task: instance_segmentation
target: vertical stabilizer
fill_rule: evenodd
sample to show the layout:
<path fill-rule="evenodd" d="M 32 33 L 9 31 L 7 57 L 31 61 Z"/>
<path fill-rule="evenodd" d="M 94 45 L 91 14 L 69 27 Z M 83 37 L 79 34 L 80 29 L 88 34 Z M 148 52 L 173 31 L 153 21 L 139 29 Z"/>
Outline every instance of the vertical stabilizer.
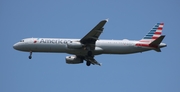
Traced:
<path fill-rule="evenodd" d="M 164 25 L 164 23 L 159 23 L 155 24 L 155 25 L 149 32 L 149 33 L 144 36 L 145 37 L 140 40 L 142 42 L 149 42 L 149 43 L 155 40 L 161 36 L 163 27 Z"/>
<path fill-rule="evenodd" d="M 167 46 L 165 45 L 167 44 L 163 44 L 161 43 L 165 36 L 166 35 L 160 35 L 162 34 L 162 30 L 164 25 L 164 23 L 159 23 L 155 24 L 155 26 L 147 33 L 149 34 L 147 34 L 135 45 L 138 46 L 146 48 L 152 49 L 158 52 L 161 52 L 161 49 L 159 48 Z"/>

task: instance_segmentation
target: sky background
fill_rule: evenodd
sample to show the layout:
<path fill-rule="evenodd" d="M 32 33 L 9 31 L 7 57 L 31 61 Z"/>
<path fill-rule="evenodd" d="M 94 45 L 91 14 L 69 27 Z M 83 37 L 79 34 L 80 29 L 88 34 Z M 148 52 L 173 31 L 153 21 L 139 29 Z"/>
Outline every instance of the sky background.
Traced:
<path fill-rule="evenodd" d="M 0 37 L 1 41 L 0 68 L 0 92 L 75 92 L 180 92 L 180 56 L 179 51 L 180 43 L 179 45 L 180 15 L 180 0 L 90 0 L 86 1 L 82 0 L 0 0 Z M 14 50 L 12 45 L 24 38 L 33 37 L 79 38 L 81 38 L 85 35 L 100 21 L 109 17 L 108 23 L 106 23 L 104 31 L 101 35 L 99 39 L 126 39 L 139 40 L 158 22 L 165 22 L 163 33 L 167 35 L 163 41 L 169 46 L 163 48 L 161 54 L 154 51 L 150 51 L 141 53 L 125 55 L 100 55 L 95 57 L 97 61 L 98 61 L 104 64 L 101 66 L 93 66 L 87 67 L 85 63 L 74 65 L 65 64 L 65 57 L 69 54 L 61 53 L 33 53 L 33 58 L 30 60 L 28 59 L 29 53 Z"/>

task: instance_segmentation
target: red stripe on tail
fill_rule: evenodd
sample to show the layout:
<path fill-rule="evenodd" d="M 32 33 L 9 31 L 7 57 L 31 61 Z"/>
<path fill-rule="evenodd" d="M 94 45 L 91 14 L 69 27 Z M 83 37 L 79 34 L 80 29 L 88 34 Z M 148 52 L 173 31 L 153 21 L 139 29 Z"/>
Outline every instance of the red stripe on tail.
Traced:
<path fill-rule="evenodd" d="M 157 39 L 159 37 L 152 37 L 152 39 Z"/>
<path fill-rule="evenodd" d="M 156 34 L 160 35 L 162 32 L 157 32 L 153 33 Z"/>
<path fill-rule="evenodd" d="M 162 30 L 163 28 L 162 27 L 158 27 L 157 30 Z"/>

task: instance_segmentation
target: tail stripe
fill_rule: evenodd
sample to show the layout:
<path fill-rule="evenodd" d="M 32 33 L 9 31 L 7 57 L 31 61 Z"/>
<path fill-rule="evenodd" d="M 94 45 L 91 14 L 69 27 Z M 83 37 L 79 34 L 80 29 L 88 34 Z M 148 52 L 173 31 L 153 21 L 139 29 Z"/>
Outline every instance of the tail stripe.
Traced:
<path fill-rule="evenodd" d="M 156 39 L 159 37 L 161 36 L 159 35 L 161 35 L 164 23 L 157 23 L 150 31 L 146 36 L 145 34 L 145 37 L 141 40 L 149 39 L 153 39 L 151 40 Z"/>
<path fill-rule="evenodd" d="M 141 39 L 138 43 L 137 41 L 136 46 L 144 47 L 147 48 L 152 49 L 158 52 L 161 52 L 159 45 L 161 43 L 165 36 L 161 35 L 162 34 L 162 30 L 164 25 L 164 23 L 157 23 L 150 31 L 149 33 L 145 35 L 143 39 Z"/>
<path fill-rule="evenodd" d="M 153 37 L 149 36 L 150 37 L 147 36 L 143 38 L 146 39 L 151 39 Z"/>
<path fill-rule="evenodd" d="M 160 32 L 156 32 L 154 33 L 160 35 L 162 33 Z"/>
<path fill-rule="evenodd" d="M 155 34 L 149 34 L 147 35 L 145 36 L 151 36 L 151 37 Z"/>
<path fill-rule="evenodd" d="M 152 39 L 157 39 L 158 37 L 153 36 Z"/>

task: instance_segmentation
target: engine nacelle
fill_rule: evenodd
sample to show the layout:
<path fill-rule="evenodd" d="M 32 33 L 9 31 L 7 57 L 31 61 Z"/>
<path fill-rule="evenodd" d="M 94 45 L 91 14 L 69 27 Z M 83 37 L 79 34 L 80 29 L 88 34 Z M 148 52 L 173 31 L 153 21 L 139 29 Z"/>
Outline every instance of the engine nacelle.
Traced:
<path fill-rule="evenodd" d="M 83 44 L 82 44 L 79 42 L 75 42 L 71 41 L 73 42 L 67 43 L 67 47 L 70 49 L 77 49 L 82 48 Z"/>
<path fill-rule="evenodd" d="M 83 59 L 78 57 L 74 55 L 75 56 L 66 56 L 65 60 L 66 58 L 66 63 L 69 64 L 76 64 L 83 63 Z"/>

